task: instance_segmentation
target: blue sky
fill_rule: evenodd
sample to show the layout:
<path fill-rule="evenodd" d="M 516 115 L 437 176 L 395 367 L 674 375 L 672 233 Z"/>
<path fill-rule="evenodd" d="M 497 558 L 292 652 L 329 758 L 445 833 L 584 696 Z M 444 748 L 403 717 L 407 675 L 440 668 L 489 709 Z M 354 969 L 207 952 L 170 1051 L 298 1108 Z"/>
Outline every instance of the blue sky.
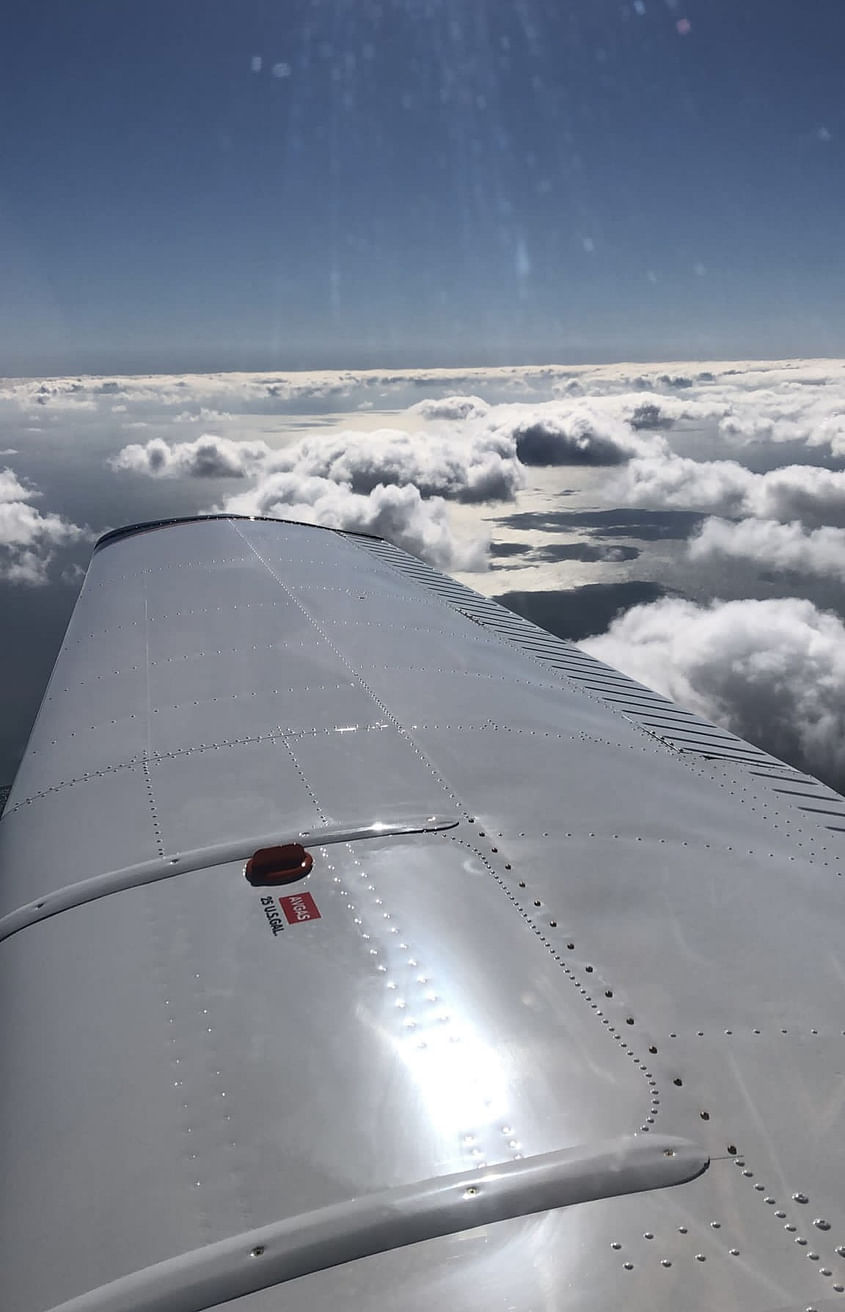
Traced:
<path fill-rule="evenodd" d="M 479 363 L 845 354 L 845 305 L 842 54 L 845 8 L 835 0 L 561 0 L 177 0 L 29 0 L 6 13 L 0 72 L 0 373 L 458 365 Z"/>

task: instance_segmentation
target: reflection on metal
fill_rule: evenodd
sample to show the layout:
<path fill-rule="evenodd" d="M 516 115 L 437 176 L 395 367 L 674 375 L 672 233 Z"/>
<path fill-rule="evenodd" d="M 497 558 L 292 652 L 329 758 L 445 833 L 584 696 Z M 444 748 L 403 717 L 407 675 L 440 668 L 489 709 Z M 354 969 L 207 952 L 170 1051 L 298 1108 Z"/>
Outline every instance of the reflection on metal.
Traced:
<path fill-rule="evenodd" d="M 64 911 L 126 889 L 171 878 L 180 874 L 250 859 L 261 849 L 278 847 L 280 834 L 269 834 L 164 857 L 98 875 L 55 890 L 20 907 L 0 919 L 0 942 L 31 925 Z M 299 833 L 296 839 L 309 843 L 323 845 L 410 834 L 427 833 L 453 828 L 459 823 L 457 817 L 432 815 L 422 819 L 391 822 L 378 821 L 362 826 L 331 826 Z"/>
<path fill-rule="evenodd" d="M 707 1153 L 688 1140 L 654 1136 L 649 1138 L 633 1136 L 441 1177 L 342 1202 L 218 1242 L 142 1270 L 65 1303 L 52 1312 L 193 1312 L 334 1266 L 415 1243 L 512 1218 L 591 1201 L 681 1184 L 698 1177 L 710 1165 Z"/>

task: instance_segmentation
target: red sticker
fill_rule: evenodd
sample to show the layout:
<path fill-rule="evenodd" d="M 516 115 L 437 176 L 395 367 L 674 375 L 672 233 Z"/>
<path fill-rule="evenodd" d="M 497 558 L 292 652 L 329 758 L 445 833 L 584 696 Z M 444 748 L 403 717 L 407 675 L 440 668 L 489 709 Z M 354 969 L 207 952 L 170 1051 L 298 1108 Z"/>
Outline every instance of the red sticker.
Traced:
<path fill-rule="evenodd" d="M 308 892 L 285 896 L 279 899 L 280 905 L 289 924 L 295 924 L 305 921 L 322 918 L 312 895 Z"/>

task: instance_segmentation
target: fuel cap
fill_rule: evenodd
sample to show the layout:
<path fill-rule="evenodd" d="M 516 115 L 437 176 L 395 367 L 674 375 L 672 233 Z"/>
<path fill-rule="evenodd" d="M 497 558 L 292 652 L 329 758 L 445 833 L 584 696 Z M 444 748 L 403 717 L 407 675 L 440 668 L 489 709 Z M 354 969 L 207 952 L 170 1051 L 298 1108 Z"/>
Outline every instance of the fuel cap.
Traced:
<path fill-rule="evenodd" d="M 301 844 L 291 843 L 257 850 L 247 862 L 244 873 L 247 880 L 252 886 L 276 886 L 294 882 L 307 876 L 313 867 L 313 857 Z"/>

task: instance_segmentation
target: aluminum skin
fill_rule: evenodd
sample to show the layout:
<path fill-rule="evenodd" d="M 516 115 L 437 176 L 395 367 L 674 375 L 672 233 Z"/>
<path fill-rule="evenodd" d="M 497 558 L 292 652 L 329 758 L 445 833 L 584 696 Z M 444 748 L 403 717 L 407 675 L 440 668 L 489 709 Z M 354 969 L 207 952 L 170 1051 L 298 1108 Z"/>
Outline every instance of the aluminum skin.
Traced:
<path fill-rule="evenodd" d="M 14 930 L 0 944 L 0 1112 L 7 1135 L 0 1212 L 1 1306 L 11 1312 L 106 1308 L 115 1289 L 151 1293 L 157 1310 L 220 1306 L 232 1312 L 286 1309 L 654 1308 L 756 1312 L 839 1306 L 845 1298 L 845 1016 L 841 943 L 844 801 L 828 788 L 594 661 L 379 540 L 300 525 L 222 517 L 122 531 L 96 550 L 0 826 L 0 915 Z M 392 1197 L 419 1217 L 451 1180 L 533 1179 L 547 1161 L 595 1161 L 605 1188 L 533 1198 L 485 1213 L 469 1198 L 443 1226 L 387 1230 L 371 1221 Z M 305 833 L 314 868 L 302 881 L 277 889 L 250 887 L 243 874 L 251 839 L 290 842 Z M 644 1177 L 633 1194 L 615 1188 L 601 1145 L 622 1141 L 651 1159 L 673 1140 L 693 1145 L 686 1177 Z M 254 1235 L 298 1237 L 311 1233 L 321 1259 L 253 1275 L 272 1247 Z M 252 1284 L 230 1283 L 243 1265 Z"/>

